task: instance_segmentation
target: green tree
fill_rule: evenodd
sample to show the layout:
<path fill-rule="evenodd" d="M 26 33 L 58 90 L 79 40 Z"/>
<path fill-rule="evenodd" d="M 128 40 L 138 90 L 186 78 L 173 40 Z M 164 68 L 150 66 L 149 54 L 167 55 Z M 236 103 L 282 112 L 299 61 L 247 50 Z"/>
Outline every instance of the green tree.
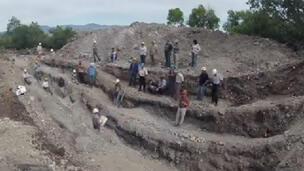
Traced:
<path fill-rule="evenodd" d="M 206 28 L 209 29 L 213 29 L 211 30 L 217 29 L 219 28 L 219 24 L 220 20 L 219 17 L 217 17 L 214 10 L 212 9 L 208 9 L 206 15 Z"/>
<path fill-rule="evenodd" d="M 230 33 L 239 33 L 251 35 L 255 35 L 270 38 L 286 43 L 288 43 L 297 49 L 300 44 L 304 45 L 304 0 L 249 0 L 248 3 L 250 7 L 250 10 L 244 11 L 228 11 L 228 20 L 223 26 L 226 31 Z"/>
<path fill-rule="evenodd" d="M 71 38 L 75 35 L 75 33 L 72 29 L 68 28 L 64 29 L 60 27 L 56 27 L 55 29 L 51 30 L 50 34 L 48 34 L 44 33 L 38 23 L 33 22 L 29 25 L 24 25 L 20 24 L 20 21 L 15 18 L 13 18 L 8 25 L 9 25 L 8 30 L 6 33 L 0 36 L 0 47 L 7 48 L 19 49 L 32 48 L 36 46 L 39 42 L 42 42 L 46 48 L 51 48 L 58 49 L 64 46 L 68 41 Z"/>
<path fill-rule="evenodd" d="M 16 28 L 21 26 L 21 24 L 20 20 L 13 16 L 9 21 L 9 23 L 7 25 L 7 32 L 10 33 L 11 32 Z"/>
<path fill-rule="evenodd" d="M 47 43 L 48 48 L 59 49 L 65 45 L 71 37 L 72 38 L 76 33 L 70 28 L 63 28 L 59 26 L 58 26 L 50 31 L 51 35 L 48 40 Z"/>
<path fill-rule="evenodd" d="M 192 12 L 189 17 L 188 24 L 189 26 L 194 27 L 200 27 L 214 30 L 215 29 L 219 28 L 219 24 L 220 20 L 215 14 L 214 10 L 212 9 L 207 9 L 202 5 L 200 5 L 196 8 L 192 9 Z"/>
<path fill-rule="evenodd" d="M 184 16 L 183 11 L 179 8 L 174 8 L 176 9 L 171 9 L 169 10 L 167 20 L 168 20 L 167 24 L 170 24 L 183 25 L 184 21 Z"/>

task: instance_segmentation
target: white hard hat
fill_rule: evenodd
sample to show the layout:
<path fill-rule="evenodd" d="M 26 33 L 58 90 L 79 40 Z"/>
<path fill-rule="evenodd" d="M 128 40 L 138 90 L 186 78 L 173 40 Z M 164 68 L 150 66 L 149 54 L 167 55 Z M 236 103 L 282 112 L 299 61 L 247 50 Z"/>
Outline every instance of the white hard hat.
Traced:
<path fill-rule="evenodd" d="M 40 47 L 42 44 L 40 41 L 39 43 Z"/>
<path fill-rule="evenodd" d="M 119 83 L 121 81 L 118 79 L 116 79 L 115 83 Z"/>
<path fill-rule="evenodd" d="M 146 43 L 144 42 L 140 43 L 143 45 Z"/>
<path fill-rule="evenodd" d="M 94 108 L 93 111 L 94 114 L 99 112 L 98 108 Z"/>
<path fill-rule="evenodd" d="M 206 71 L 207 70 L 206 67 L 202 67 L 201 69 L 202 71 Z"/>
<path fill-rule="evenodd" d="M 27 71 L 27 69 L 24 69 L 25 74 Z"/>
<path fill-rule="evenodd" d="M 90 63 L 90 66 L 94 66 L 96 64 L 94 63 Z"/>
<path fill-rule="evenodd" d="M 54 50 L 52 49 L 49 51 L 54 52 Z"/>
<path fill-rule="evenodd" d="M 215 69 L 213 69 L 213 74 L 217 74 L 217 70 Z"/>
<path fill-rule="evenodd" d="M 97 41 L 96 40 L 93 41 L 96 45 Z"/>
<path fill-rule="evenodd" d="M 73 73 L 76 73 L 76 69 L 73 69 Z"/>

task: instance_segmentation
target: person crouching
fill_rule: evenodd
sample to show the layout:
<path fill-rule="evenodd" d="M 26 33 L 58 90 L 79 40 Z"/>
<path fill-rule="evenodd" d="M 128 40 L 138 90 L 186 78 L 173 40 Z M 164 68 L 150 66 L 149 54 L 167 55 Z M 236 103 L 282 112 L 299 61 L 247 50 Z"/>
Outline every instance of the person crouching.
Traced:
<path fill-rule="evenodd" d="M 52 95 L 53 95 L 52 91 L 51 91 L 49 86 L 48 77 L 45 77 L 42 83 L 42 85 L 43 89 Z"/>

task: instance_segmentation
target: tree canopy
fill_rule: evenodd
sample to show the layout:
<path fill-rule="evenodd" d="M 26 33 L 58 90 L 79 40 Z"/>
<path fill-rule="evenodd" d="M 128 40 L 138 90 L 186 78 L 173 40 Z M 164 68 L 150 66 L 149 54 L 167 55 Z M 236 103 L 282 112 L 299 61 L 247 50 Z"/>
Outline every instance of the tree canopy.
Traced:
<path fill-rule="evenodd" d="M 168 13 L 168 17 L 167 18 L 168 22 L 167 22 L 168 24 L 183 25 L 184 21 L 184 16 L 183 12 L 180 8 L 176 8 L 174 9 L 170 9 Z"/>
<path fill-rule="evenodd" d="M 11 17 L 13 18 L 9 20 L 9 22 L 7 26 L 7 32 L 0 37 L 0 47 L 18 49 L 32 48 L 36 46 L 39 42 L 43 42 L 44 47 L 48 48 L 59 49 L 65 45 L 71 37 L 73 37 L 75 33 L 72 29 L 68 28 L 63 28 L 58 26 L 54 29 L 51 30 L 49 34 L 45 33 L 41 28 L 38 23 L 33 22 L 29 25 L 25 25 L 20 22 L 16 17 Z"/>
<path fill-rule="evenodd" d="M 304 0 L 249 0 L 248 3 L 250 7 L 250 10 L 244 11 L 228 11 L 228 20 L 223 27 L 227 32 L 232 33 L 239 33 L 243 34 L 254 35 L 271 38 L 285 43 L 286 42 L 290 44 L 297 49 L 296 44 L 303 44 L 304 38 Z"/>
<path fill-rule="evenodd" d="M 200 27 L 208 29 L 213 29 L 211 30 L 217 29 L 219 28 L 219 24 L 220 20 L 216 15 L 214 10 L 212 9 L 207 9 L 202 5 L 200 5 L 196 8 L 192 9 L 192 12 L 189 17 L 188 24 L 189 26 L 194 27 Z"/>
<path fill-rule="evenodd" d="M 13 32 L 11 31 L 18 27 L 22 25 L 21 24 L 20 20 L 13 16 L 9 21 L 9 23 L 7 25 L 7 31 L 8 33 Z"/>

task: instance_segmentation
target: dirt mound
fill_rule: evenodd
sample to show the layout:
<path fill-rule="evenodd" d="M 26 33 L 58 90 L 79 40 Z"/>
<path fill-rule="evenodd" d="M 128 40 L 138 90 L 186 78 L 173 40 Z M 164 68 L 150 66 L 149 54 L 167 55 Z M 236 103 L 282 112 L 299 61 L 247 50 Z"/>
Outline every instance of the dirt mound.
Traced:
<path fill-rule="evenodd" d="M 271 69 L 296 60 L 295 53 L 283 45 L 271 40 L 261 38 L 242 35 L 228 35 L 219 31 L 212 31 L 203 29 L 182 27 L 178 27 L 156 24 L 135 23 L 127 27 L 123 27 L 111 28 L 103 30 L 86 33 L 79 33 L 77 39 L 64 47 L 60 52 L 60 56 L 67 59 L 77 59 L 83 55 L 87 58 L 92 56 L 92 48 L 93 40 L 97 40 L 98 52 L 105 62 L 107 59 L 112 47 L 119 48 L 119 52 L 120 64 L 126 63 L 129 58 L 134 56 L 138 57 L 139 53 L 137 49 L 141 41 L 146 42 L 148 50 L 151 45 L 152 40 L 156 41 L 158 45 L 159 54 L 157 58 L 160 62 L 164 62 L 164 57 L 163 50 L 165 42 L 168 40 L 174 41 L 179 39 L 180 49 L 180 64 L 181 68 L 188 67 L 190 60 L 190 48 L 193 39 L 197 39 L 201 46 L 202 50 L 199 55 L 197 71 L 202 66 L 207 66 L 208 69 L 217 68 L 224 76 L 245 74 L 244 73 L 258 72 Z M 148 63 L 150 62 L 148 57 Z"/>
<path fill-rule="evenodd" d="M 25 109 L 24 105 L 20 102 L 15 94 L 10 89 L 6 87 L 2 87 L 1 89 L 0 87 L 0 118 L 4 118 L 6 117 L 12 119 L 10 120 L 20 121 L 31 124 L 33 124 L 33 120 Z"/>
<path fill-rule="evenodd" d="M 234 102 L 234 104 L 240 105 L 263 99 L 268 99 L 274 96 L 277 97 L 282 97 L 303 96 L 304 92 L 302 88 L 300 88 L 304 86 L 304 81 L 303 77 L 304 71 L 304 62 L 298 62 L 300 63 L 295 63 L 282 67 L 275 71 L 264 72 L 257 74 L 246 75 L 239 77 L 233 77 L 227 78 L 227 91 L 223 92 L 224 96 Z"/>

